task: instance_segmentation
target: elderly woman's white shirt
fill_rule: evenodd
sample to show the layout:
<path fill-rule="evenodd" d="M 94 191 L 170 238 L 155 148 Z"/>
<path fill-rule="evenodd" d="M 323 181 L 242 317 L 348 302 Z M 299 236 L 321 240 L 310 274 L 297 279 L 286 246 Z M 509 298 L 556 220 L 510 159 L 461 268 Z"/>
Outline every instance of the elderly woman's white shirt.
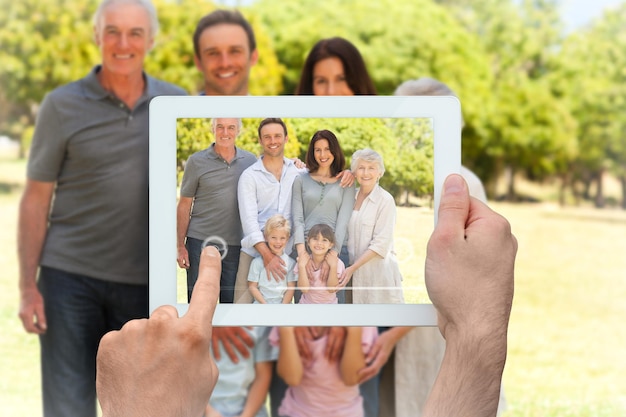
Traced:
<path fill-rule="evenodd" d="M 377 185 L 364 200 L 359 210 L 353 210 L 348 227 L 348 248 L 351 264 L 369 249 L 377 253 L 381 257 L 375 257 L 356 270 L 352 276 L 353 298 L 353 304 L 388 303 L 404 303 L 402 288 L 402 278 L 394 250 L 393 237 L 396 218 L 396 208 L 394 199 L 388 192 Z"/>

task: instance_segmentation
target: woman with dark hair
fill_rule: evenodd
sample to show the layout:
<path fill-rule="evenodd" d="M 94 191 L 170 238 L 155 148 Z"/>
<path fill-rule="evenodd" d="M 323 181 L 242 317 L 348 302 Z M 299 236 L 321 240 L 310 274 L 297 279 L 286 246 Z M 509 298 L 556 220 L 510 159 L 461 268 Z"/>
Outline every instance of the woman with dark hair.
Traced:
<path fill-rule="evenodd" d="M 345 157 L 335 134 L 329 130 L 318 130 L 313 136 L 310 142 L 305 159 L 309 172 L 300 174 L 294 181 L 292 195 L 292 213 L 294 244 L 300 261 L 308 262 L 309 258 L 305 245 L 308 232 L 313 225 L 320 224 L 327 224 L 335 231 L 335 241 L 334 250 L 341 259 L 342 248 L 346 242 L 346 233 L 355 198 L 355 186 L 341 187 L 339 175 L 345 168 Z M 342 261 L 347 264 L 348 258 L 345 247 Z M 344 294 L 338 294 L 341 303 Z M 339 282 L 340 286 L 345 283 Z"/>
<path fill-rule="evenodd" d="M 356 95 L 376 95 L 377 93 L 364 61 L 358 49 L 351 43 L 345 39 L 338 37 L 319 40 L 313 47 L 307 56 L 295 94 L 302 95 L 337 96 Z M 380 328 L 381 333 L 374 346 L 367 354 L 367 366 L 359 372 L 360 380 L 360 390 L 364 399 L 363 404 L 366 417 L 375 417 L 387 410 L 393 409 L 395 402 L 391 394 L 380 403 L 379 399 L 379 389 L 381 368 L 385 365 L 396 344 L 411 328 L 407 327 Z M 344 236 L 344 254 L 341 258 L 345 265 L 349 265 L 347 254 L 347 240 Z M 348 222 L 354 207 L 356 193 L 353 189 Z M 391 388 L 388 392 L 394 392 L 396 387 L 393 380 L 388 383 Z M 340 282 L 344 285 L 348 284 L 347 279 Z M 309 162 L 307 157 L 307 167 Z"/>
<path fill-rule="evenodd" d="M 309 52 L 302 70 L 300 81 L 295 91 L 295 95 L 377 95 L 376 90 L 367 70 L 364 60 L 357 48 L 349 41 L 339 36 L 318 41 Z"/>

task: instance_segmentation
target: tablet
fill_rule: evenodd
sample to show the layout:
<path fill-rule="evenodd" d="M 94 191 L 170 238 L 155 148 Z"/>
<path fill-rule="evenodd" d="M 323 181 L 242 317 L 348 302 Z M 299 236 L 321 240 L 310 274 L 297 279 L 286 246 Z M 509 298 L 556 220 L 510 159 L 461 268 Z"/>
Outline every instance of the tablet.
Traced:
<path fill-rule="evenodd" d="M 406 299 L 417 299 L 410 294 L 421 292 L 418 301 L 399 304 L 218 304 L 212 324 L 219 326 L 352 326 L 436 326 L 436 313 L 429 301 L 423 285 L 424 264 L 406 266 L 410 271 L 403 270 L 403 257 L 411 257 L 414 252 L 425 254 L 425 243 L 435 224 L 441 189 L 446 176 L 460 171 L 461 149 L 461 108 L 457 98 L 450 96 L 362 96 L 340 97 L 298 96 L 237 96 L 163 96 L 154 98 L 150 105 L 149 236 L 149 300 L 150 312 L 162 305 L 175 305 L 182 316 L 187 311 L 186 294 L 182 301 L 179 289 L 180 274 L 176 259 L 176 207 L 178 195 L 179 176 L 177 172 L 177 127 L 182 119 L 239 118 L 246 121 L 275 117 L 282 118 L 289 126 L 308 125 L 299 121 L 308 121 L 321 129 L 327 129 L 341 121 L 350 126 L 373 122 L 396 126 L 410 126 L 405 133 L 399 132 L 396 153 L 406 153 L 412 150 L 412 141 L 399 140 L 417 134 L 430 136 L 433 146 L 431 165 L 433 169 L 431 205 L 416 213 L 428 216 L 429 230 L 419 232 L 423 235 L 423 247 L 411 247 L 410 236 L 399 238 L 399 231 L 411 234 L 417 227 L 411 211 L 403 211 L 403 224 L 396 224 L 395 243 L 402 274 L 415 273 L 422 278 L 421 288 L 404 280 L 402 284 Z M 372 138 L 359 138 L 360 142 L 383 154 L 390 149 L 374 149 L 376 132 L 372 132 Z M 354 139 L 337 135 L 341 144 Z M 384 161 L 388 172 L 393 161 Z M 350 151 L 345 153 L 349 165 Z M 289 132 L 290 138 L 299 132 Z"/>

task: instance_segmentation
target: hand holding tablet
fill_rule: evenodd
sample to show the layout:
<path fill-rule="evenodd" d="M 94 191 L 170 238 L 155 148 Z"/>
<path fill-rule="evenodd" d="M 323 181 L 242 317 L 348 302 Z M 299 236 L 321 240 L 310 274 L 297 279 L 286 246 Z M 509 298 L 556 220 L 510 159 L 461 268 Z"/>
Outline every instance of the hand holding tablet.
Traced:
<path fill-rule="evenodd" d="M 506 336 L 512 303 L 514 266 L 517 243 L 506 220 L 475 199 L 470 199 L 466 184 L 460 176 L 452 176 L 449 181 L 440 212 L 441 220 L 430 240 L 426 270 L 428 289 L 440 314 L 440 330 L 447 340 L 446 353 L 436 382 L 429 396 L 422 415 L 426 417 L 472 415 L 496 415 L 502 374 L 506 358 Z M 97 360 L 97 382 L 99 399 L 106 417 L 135 417 L 160 414 L 176 417 L 200 415 L 207 402 L 218 375 L 208 349 L 211 333 L 211 319 L 217 300 L 220 267 L 216 250 L 208 247 L 202 255 L 200 286 L 194 294 L 186 316 L 179 319 L 175 310 L 170 306 L 160 307 L 149 320 L 132 320 L 121 331 L 109 333 L 101 342 Z M 464 296 L 466 290 L 472 293 L 471 300 Z"/>

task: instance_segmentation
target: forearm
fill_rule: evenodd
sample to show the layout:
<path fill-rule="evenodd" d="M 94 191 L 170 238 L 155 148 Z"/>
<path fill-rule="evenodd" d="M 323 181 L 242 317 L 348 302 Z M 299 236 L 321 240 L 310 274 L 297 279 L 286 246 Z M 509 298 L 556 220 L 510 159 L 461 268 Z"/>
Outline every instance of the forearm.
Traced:
<path fill-rule="evenodd" d="M 295 291 L 295 283 L 291 282 L 292 283 L 288 283 L 288 287 L 283 296 L 282 304 L 291 304 Z"/>
<path fill-rule="evenodd" d="M 359 268 L 371 260 L 377 258 L 381 258 L 381 256 L 373 250 L 368 249 L 356 260 L 355 260 L 351 267 L 355 270 Z"/>
<path fill-rule="evenodd" d="M 279 351 L 279 355 L 277 365 L 277 374 L 282 377 L 286 384 L 293 386 L 300 384 L 303 374 L 303 367 L 301 357 L 300 357 L 293 327 L 281 327 L 279 330 L 280 334 Z"/>
<path fill-rule="evenodd" d="M 337 220 L 335 228 L 336 248 L 337 252 L 341 254 L 341 248 L 345 243 L 348 225 L 353 210 L 355 198 L 355 187 L 344 188 L 342 202 L 337 216 Z"/>
<path fill-rule="evenodd" d="M 389 337 L 391 342 L 395 346 L 400 339 L 401 339 L 415 327 L 408 327 L 398 326 L 391 328 L 378 337 L 385 337 L 383 336 Z"/>
<path fill-rule="evenodd" d="M 443 417 L 467 415 L 477 417 L 490 417 L 496 415 L 501 385 L 501 379 L 506 359 L 506 332 L 499 335 L 490 334 L 483 337 L 472 335 L 446 338 L 446 348 L 440 371 L 423 411 L 422 417 Z"/>
<path fill-rule="evenodd" d="M 266 302 L 260 291 L 256 282 L 249 282 L 249 283 L 248 287 L 249 291 L 253 297 L 258 303 L 265 304 Z"/>
<path fill-rule="evenodd" d="M 264 237 L 259 224 L 258 217 L 259 209 L 257 199 L 248 197 L 257 195 L 256 185 L 253 178 L 252 178 L 244 172 L 240 178 L 238 185 L 238 203 L 241 223 L 243 232 L 242 247 L 247 248 L 251 248 L 255 247 L 260 243 L 264 243 Z"/>
<path fill-rule="evenodd" d="M 359 381 L 358 371 L 366 365 L 365 361 L 365 357 L 362 346 L 362 328 L 358 327 L 348 327 L 344 349 L 341 358 L 341 362 L 340 366 L 342 378 L 346 385 L 356 385 Z"/>
<path fill-rule="evenodd" d="M 304 212 L 302 190 L 303 186 L 302 179 L 299 175 L 294 181 L 292 188 L 292 206 L 291 210 L 292 216 L 292 223 L 293 227 L 292 234 L 294 238 L 294 243 L 300 255 L 300 250 L 304 250 L 305 234 L 305 229 Z"/>
<path fill-rule="evenodd" d="M 303 262 L 299 262 L 298 265 L 298 281 L 297 285 L 301 292 L 306 294 L 309 290 L 310 283 L 308 277 L 308 273 L 306 269 L 306 264 Z"/>
<path fill-rule="evenodd" d="M 335 288 L 336 288 L 338 284 L 337 265 L 335 264 L 329 266 L 329 272 L 327 282 L 328 291 L 331 292 L 336 292 Z"/>
<path fill-rule="evenodd" d="M 19 287 L 21 291 L 30 289 L 36 287 L 36 278 L 48 226 L 48 215 L 50 207 L 50 200 L 52 193 L 52 187 L 48 196 L 42 196 L 42 198 L 30 191 L 28 185 L 20 204 L 18 223 L 18 253 L 20 273 L 19 282 Z"/>
<path fill-rule="evenodd" d="M 179 248 L 184 246 L 187 233 L 190 221 L 190 216 L 192 203 L 192 199 L 187 197 L 180 197 L 180 199 L 177 208 L 177 247 Z"/>
<path fill-rule="evenodd" d="M 296 252 L 298 255 L 298 257 L 303 255 L 306 251 L 305 244 L 303 243 L 297 243 L 296 245 L 295 243 Z"/>
<path fill-rule="evenodd" d="M 244 407 L 240 417 L 254 417 L 266 400 L 270 384 L 272 372 L 272 362 L 257 362 L 255 366 L 255 378 L 250 386 Z"/>
<path fill-rule="evenodd" d="M 275 255 L 270 251 L 265 241 L 261 241 L 263 242 L 255 243 L 254 247 L 259 253 L 263 259 L 264 266 L 265 265 L 269 264 L 269 263 Z"/>
<path fill-rule="evenodd" d="M 36 285 L 36 277 L 47 230 L 47 221 L 42 221 L 39 219 L 35 221 L 27 221 L 20 215 L 18 230 L 18 252 L 20 272 L 19 277 L 19 288 L 22 291 L 32 288 Z M 34 218 L 40 216 L 28 216 Z"/>

